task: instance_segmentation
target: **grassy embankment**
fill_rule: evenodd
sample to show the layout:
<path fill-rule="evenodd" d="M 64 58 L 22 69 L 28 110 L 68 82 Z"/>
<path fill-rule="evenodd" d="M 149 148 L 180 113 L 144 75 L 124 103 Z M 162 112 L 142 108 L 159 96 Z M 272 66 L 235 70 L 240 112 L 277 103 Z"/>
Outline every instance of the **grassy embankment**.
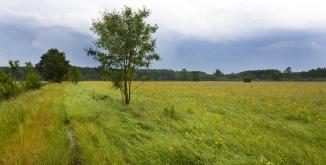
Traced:
<path fill-rule="evenodd" d="M 283 164 L 321 164 L 326 161 L 326 83 L 276 83 L 268 82 L 245 84 L 237 82 L 154 82 L 136 83 L 138 87 L 133 96 L 132 104 L 128 106 L 122 106 L 119 101 L 120 97 L 119 92 L 111 88 L 111 84 L 104 82 L 84 82 L 76 86 L 69 84 L 60 85 L 56 84 L 49 85 L 38 91 L 30 92 L 6 102 L 0 103 L 0 164 L 20 163 L 29 164 L 59 164 L 66 164 L 73 160 L 65 124 L 68 120 L 76 142 L 77 156 L 79 160 L 85 164 L 228 164 L 264 164 L 268 163 Z"/>

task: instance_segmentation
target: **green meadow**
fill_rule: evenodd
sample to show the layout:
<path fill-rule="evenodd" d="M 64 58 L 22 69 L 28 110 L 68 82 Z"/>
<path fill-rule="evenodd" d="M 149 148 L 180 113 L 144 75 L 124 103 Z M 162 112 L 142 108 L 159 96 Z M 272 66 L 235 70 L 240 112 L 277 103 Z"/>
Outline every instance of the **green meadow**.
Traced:
<path fill-rule="evenodd" d="M 135 82 L 133 86 L 133 95 L 130 106 L 121 104 L 121 96 L 119 90 L 112 88 L 111 82 L 82 82 L 77 85 L 69 83 L 47 85 L 39 90 L 30 91 L 8 100 L 0 101 L 0 164 L 105 164 L 325 164 L 326 160 L 326 83 L 304 82 L 255 82 L 251 83 L 233 82 Z"/>

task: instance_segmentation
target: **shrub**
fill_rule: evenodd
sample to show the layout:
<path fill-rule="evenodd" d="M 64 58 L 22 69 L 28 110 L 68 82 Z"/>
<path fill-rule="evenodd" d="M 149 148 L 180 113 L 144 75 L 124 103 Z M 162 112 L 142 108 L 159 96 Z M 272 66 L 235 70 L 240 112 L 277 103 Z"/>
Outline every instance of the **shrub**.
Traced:
<path fill-rule="evenodd" d="M 243 82 L 248 83 L 250 83 L 252 81 L 251 77 L 244 77 L 243 80 Z"/>
<path fill-rule="evenodd" d="M 0 99 L 8 99 L 19 94 L 21 92 L 21 88 L 20 87 L 13 78 L 9 76 L 1 71 L 0 72 Z"/>
<path fill-rule="evenodd" d="M 25 90 L 37 89 L 41 88 L 42 84 L 39 76 L 35 70 L 32 64 L 33 63 L 27 62 L 26 65 L 27 74 L 28 74 L 25 82 L 24 85 Z"/>
<path fill-rule="evenodd" d="M 28 75 L 24 85 L 24 88 L 27 90 L 36 89 L 40 89 L 42 85 L 42 84 L 39 77 L 36 73 L 32 73 L 34 74 L 30 74 Z"/>
<path fill-rule="evenodd" d="M 69 74 L 68 72 L 69 79 L 73 84 L 77 84 L 80 80 L 80 76 L 81 77 L 79 68 L 72 66 L 69 68 Z"/>

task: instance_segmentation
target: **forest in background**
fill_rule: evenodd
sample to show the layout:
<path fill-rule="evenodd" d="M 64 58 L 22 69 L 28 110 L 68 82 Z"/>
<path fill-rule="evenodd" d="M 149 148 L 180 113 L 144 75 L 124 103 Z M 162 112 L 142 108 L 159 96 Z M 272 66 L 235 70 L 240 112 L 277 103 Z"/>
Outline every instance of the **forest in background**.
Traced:
<path fill-rule="evenodd" d="M 276 69 L 256 70 L 252 70 L 244 71 L 237 73 L 223 74 L 218 68 L 213 74 L 209 74 L 201 71 L 189 71 L 185 69 L 179 71 L 168 69 L 138 69 L 134 72 L 136 73 L 134 79 L 138 81 L 241 81 L 245 78 L 248 77 L 256 81 L 326 81 L 326 68 L 319 68 L 313 69 L 306 71 L 296 72 L 292 72 L 290 67 L 285 70 L 281 71 Z M 102 68 L 96 67 L 77 67 L 80 71 L 82 81 L 95 80 L 109 80 L 108 76 L 102 72 Z M 17 74 L 17 79 L 20 80 L 26 77 L 26 71 L 25 67 L 20 67 L 20 71 L 18 75 Z M 7 73 L 11 72 L 9 67 L 0 67 L 0 69 Z"/>

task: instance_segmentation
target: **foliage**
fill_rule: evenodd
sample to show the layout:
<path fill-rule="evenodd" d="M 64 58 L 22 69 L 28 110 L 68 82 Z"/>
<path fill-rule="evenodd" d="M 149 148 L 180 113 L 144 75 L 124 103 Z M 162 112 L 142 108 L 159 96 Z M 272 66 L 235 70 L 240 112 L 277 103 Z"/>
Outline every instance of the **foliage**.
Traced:
<path fill-rule="evenodd" d="M 80 71 L 78 67 L 72 66 L 71 66 L 69 70 L 69 72 L 68 76 L 70 81 L 74 84 L 76 84 L 80 81 L 81 77 Z"/>
<path fill-rule="evenodd" d="M 272 76 L 272 80 L 276 81 L 280 81 L 281 79 L 281 75 L 282 77 L 281 73 L 277 72 L 273 73 L 272 72 L 271 78 Z"/>
<path fill-rule="evenodd" d="M 326 69 L 320 68 L 316 68 L 318 69 L 314 69 L 304 72 L 292 72 L 289 74 L 282 73 L 277 70 L 258 70 L 246 71 L 238 73 L 234 73 L 219 75 L 221 76 L 216 76 L 216 74 L 208 74 L 204 72 L 196 71 L 188 71 L 184 69 L 180 71 L 171 70 L 165 69 L 139 69 L 135 70 L 135 80 L 160 81 L 190 81 L 194 78 L 193 72 L 196 72 L 196 76 L 199 75 L 199 81 L 242 81 L 244 77 L 248 76 L 257 81 L 265 81 L 284 80 L 309 81 L 307 80 L 313 81 L 320 80 L 318 81 L 326 80 Z M 95 80 L 102 80 L 101 76 L 94 74 L 94 75 L 99 78 Z M 86 74 L 90 76 L 91 71 Z M 88 80 L 94 80 L 93 78 Z"/>
<path fill-rule="evenodd" d="M 192 73 L 192 80 L 195 81 L 200 81 L 200 73 L 202 72 L 198 71 L 194 71 L 190 72 Z"/>
<path fill-rule="evenodd" d="M 223 72 L 221 70 L 217 69 L 216 70 L 213 74 L 215 76 L 222 76 L 223 74 Z"/>
<path fill-rule="evenodd" d="M 0 99 L 8 99 L 19 94 L 21 92 L 21 88 L 12 77 L 4 73 L 0 70 Z"/>
<path fill-rule="evenodd" d="M 26 68 L 27 75 L 26 79 L 24 83 L 24 87 L 26 90 L 37 89 L 41 88 L 42 84 L 42 83 L 38 74 L 34 68 L 32 63 L 27 61 L 25 69 Z"/>
<path fill-rule="evenodd" d="M 312 69 L 308 71 L 307 75 L 312 77 L 313 78 L 325 78 L 326 76 L 326 68 L 315 68 L 317 69 Z"/>
<path fill-rule="evenodd" d="M 254 70 L 246 71 L 238 73 L 238 75 L 244 78 L 245 77 L 250 77 L 254 80 L 272 80 L 276 79 L 277 76 L 282 74 L 281 73 L 279 70 L 272 69 L 268 69 L 266 70 Z"/>
<path fill-rule="evenodd" d="M 26 90 L 35 89 L 40 89 L 42 85 L 41 81 L 40 80 L 39 75 L 36 73 L 33 73 L 29 74 L 25 82 L 24 87 Z"/>
<path fill-rule="evenodd" d="M 155 51 L 156 40 L 154 39 L 152 35 L 158 29 L 157 25 L 146 24 L 145 19 L 150 15 L 150 11 L 145 8 L 135 11 L 128 7 L 125 7 L 121 12 L 113 11 L 114 12 L 105 11 L 102 15 L 101 19 L 95 20 L 93 21 L 91 29 L 99 37 L 95 42 L 98 47 L 108 51 L 108 53 L 102 53 L 90 48 L 88 51 L 88 55 L 92 56 L 101 63 L 104 70 L 109 70 L 115 74 L 114 77 L 113 84 L 120 89 L 124 104 L 129 104 L 131 97 L 131 87 L 135 69 L 144 67 L 148 68 L 153 60 L 159 60 L 159 56 Z"/>
<path fill-rule="evenodd" d="M 10 74 L 16 81 L 17 79 L 17 78 L 19 75 L 19 60 L 14 60 L 16 61 L 9 60 Z"/>
<path fill-rule="evenodd" d="M 185 68 L 183 69 L 178 73 L 180 74 L 177 74 L 176 78 L 178 79 L 176 80 L 189 81 L 192 79 L 192 75 L 190 71 L 189 73 Z"/>
<path fill-rule="evenodd" d="M 8 99 L 21 93 L 25 90 L 34 89 L 39 89 L 42 85 L 39 77 L 37 73 L 34 69 L 32 64 L 29 62 L 26 63 L 26 67 L 24 69 L 26 77 L 25 81 L 21 82 L 16 82 L 15 78 L 14 73 L 17 73 L 19 67 L 18 63 L 19 64 L 18 60 L 14 62 L 13 61 L 9 61 L 9 62 L 11 66 L 11 71 L 16 71 L 14 72 L 10 72 L 9 75 L 0 70 L 0 99 Z"/>
<path fill-rule="evenodd" d="M 81 75 L 80 79 L 83 80 L 105 80 L 105 75 L 102 68 L 95 67 L 91 68 L 93 67 L 78 67 L 80 71 L 80 77 Z"/>
<path fill-rule="evenodd" d="M 40 61 L 36 66 L 36 68 L 41 74 L 44 79 L 48 81 L 53 81 L 58 83 L 62 82 L 65 78 L 69 70 L 70 64 L 69 66 L 69 61 L 66 60 L 64 52 L 59 52 L 59 50 L 52 48 L 47 51 L 47 53 L 43 54 Z"/>
<path fill-rule="evenodd" d="M 251 77 L 244 77 L 243 80 L 243 82 L 248 83 L 249 83 L 253 80 L 252 79 Z"/>
<path fill-rule="evenodd" d="M 135 73 L 134 80 L 139 81 L 185 81 L 181 78 L 180 74 L 185 74 L 181 71 L 178 71 L 166 69 L 135 69 Z M 326 81 L 326 68 L 315 68 L 317 69 L 312 69 L 308 71 L 296 72 L 292 72 L 289 74 L 281 73 L 280 76 L 281 76 L 279 80 L 284 81 Z M 86 80 L 111 80 L 110 75 L 106 74 L 109 72 L 103 70 L 103 68 L 95 67 L 78 67 L 80 71 L 81 76 L 81 80 L 85 81 Z M 244 76 L 243 72 L 237 73 L 233 73 L 225 74 L 218 76 L 199 71 L 199 75 L 200 79 L 199 81 L 242 81 Z M 272 76 L 273 72 L 269 72 L 262 74 L 253 74 L 256 72 L 263 72 L 263 70 L 256 70 L 252 71 L 244 71 L 253 73 L 247 75 L 253 75 L 253 79 L 257 81 L 273 81 Z M 27 75 L 25 67 L 20 67 L 21 73 L 17 76 L 17 80 L 22 80 L 26 79 Z M 192 71 L 187 71 L 185 80 L 192 80 Z M 9 74 L 11 70 L 7 67 L 0 67 L 4 72 Z"/>
<path fill-rule="evenodd" d="M 291 74 L 292 72 L 292 68 L 291 67 L 287 67 L 284 71 L 283 73 L 287 74 Z"/>

